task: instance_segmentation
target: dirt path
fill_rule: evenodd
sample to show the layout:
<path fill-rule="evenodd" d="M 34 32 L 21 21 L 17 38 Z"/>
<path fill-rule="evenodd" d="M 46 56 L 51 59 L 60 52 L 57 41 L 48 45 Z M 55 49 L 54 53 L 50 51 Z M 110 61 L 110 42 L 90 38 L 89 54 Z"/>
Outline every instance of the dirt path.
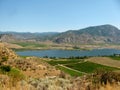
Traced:
<path fill-rule="evenodd" d="M 87 73 L 80 71 L 67 67 L 63 65 L 59 64 L 58 66 L 60 66 L 68 69 L 73 71 L 85 74 L 87 74 Z"/>
<path fill-rule="evenodd" d="M 113 67 L 120 68 L 120 61 L 114 60 L 108 57 L 92 57 L 86 60 L 91 62 L 100 64 Z"/>

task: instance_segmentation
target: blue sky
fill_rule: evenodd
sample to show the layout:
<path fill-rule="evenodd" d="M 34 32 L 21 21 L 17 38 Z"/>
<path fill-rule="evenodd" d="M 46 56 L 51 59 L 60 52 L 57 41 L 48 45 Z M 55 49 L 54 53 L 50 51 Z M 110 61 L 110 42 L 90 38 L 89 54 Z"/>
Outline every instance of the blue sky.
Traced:
<path fill-rule="evenodd" d="M 78 29 L 90 26 L 100 25 L 107 24 L 111 24 L 120 28 L 120 0 L 0 0 L 0 31 L 7 31 L 26 32 L 61 32 L 73 29 Z"/>

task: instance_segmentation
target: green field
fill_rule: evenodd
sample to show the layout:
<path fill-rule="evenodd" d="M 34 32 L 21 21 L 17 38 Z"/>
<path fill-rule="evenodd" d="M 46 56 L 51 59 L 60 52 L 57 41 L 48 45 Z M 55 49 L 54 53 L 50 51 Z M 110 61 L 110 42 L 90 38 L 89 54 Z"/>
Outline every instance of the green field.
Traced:
<path fill-rule="evenodd" d="M 83 73 L 78 71 L 78 72 L 65 67 L 59 65 L 69 65 L 81 62 L 83 62 L 83 60 L 79 59 L 56 59 L 58 60 L 54 60 L 46 61 L 46 62 L 54 66 L 57 66 L 55 67 L 66 73 L 72 76 L 79 76 L 83 75 Z"/>
<path fill-rule="evenodd" d="M 64 64 L 62 65 L 67 64 L 72 64 L 80 62 L 84 61 L 83 60 L 77 59 L 65 59 L 67 60 L 61 59 L 63 60 L 55 60 L 47 61 L 49 64 L 53 65 Z"/>
<path fill-rule="evenodd" d="M 73 69 L 87 73 L 91 73 L 95 71 L 99 68 L 107 70 L 118 70 L 118 68 L 115 68 L 103 65 L 94 63 L 87 61 L 88 62 L 79 63 L 67 65 L 66 66 Z"/>
<path fill-rule="evenodd" d="M 110 71 L 115 70 L 120 70 L 120 69 L 112 67 L 99 64 L 88 61 L 84 61 L 84 59 L 58 59 L 54 60 L 46 61 L 48 63 L 52 65 L 57 67 L 59 69 L 65 72 L 66 73 L 70 74 L 72 76 L 80 76 L 84 74 L 82 73 L 92 73 L 99 69 L 110 70 Z"/>
<path fill-rule="evenodd" d="M 74 71 L 69 69 L 61 66 L 56 66 L 57 68 L 66 73 L 72 76 L 82 76 L 84 74 L 76 71 Z"/>
<path fill-rule="evenodd" d="M 14 44 L 21 45 L 19 46 L 26 47 L 46 47 L 47 45 L 37 43 L 29 42 L 16 42 L 12 44 Z"/>
<path fill-rule="evenodd" d="M 111 59 L 120 61 L 120 56 L 109 56 Z"/>

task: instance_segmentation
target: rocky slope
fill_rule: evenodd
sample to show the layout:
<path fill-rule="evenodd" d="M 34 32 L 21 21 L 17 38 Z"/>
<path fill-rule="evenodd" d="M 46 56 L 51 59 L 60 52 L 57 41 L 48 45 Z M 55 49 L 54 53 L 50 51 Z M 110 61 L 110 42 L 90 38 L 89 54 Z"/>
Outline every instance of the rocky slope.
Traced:
<path fill-rule="evenodd" d="M 10 34 L 0 34 L 0 41 L 7 42 L 12 42 L 20 40 L 18 39 L 14 36 L 15 35 Z"/>
<path fill-rule="evenodd" d="M 34 33 L 24 32 L 26 33 L 22 32 L 20 33 L 18 32 L 0 32 L 0 41 L 6 42 L 10 42 L 23 41 L 43 41 L 52 40 L 52 38 L 56 36 L 58 33 L 56 32 L 50 32 L 38 33 Z"/>
<path fill-rule="evenodd" d="M 26 42 L 26 41 L 39 42 L 51 41 L 56 43 L 60 43 L 75 44 L 103 44 L 107 43 L 110 44 L 108 43 L 116 44 L 120 43 L 120 30 L 114 26 L 107 24 L 105 25 L 93 26 L 82 29 L 76 30 L 71 30 L 61 33 L 54 33 L 56 32 L 50 33 L 26 33 L 28 32 L 24 33 L 8 32 L 7 32 L 0 34 L 0 40 L 4 42 L 15 42 L 19 41 Z"/>
<path fill-rule="evenodd" d="M 1 65 L 6 65 L 8 66 L 17 68 L 23 72 L 24 75 L 25 73 L 25 76 L 30 77 L 39 78 L 49 76 L 59 76 L 60 72 L 60 70 L 57 70 L 53 67 L 48 64 L 41 58 L 33 57 L 29 57 L 23 58 L 16 55 L 12 50 L 7 48 L 3 43 L 0 43 L 0 61 Z"/>
<path fill-rule="evenodd" d="M 8 64 L 12 67 L 15 67 L 22 71 L 24 75 L 25 74 L 27 77 L 38 78 L 42 78 L 52 76 L 59 76 L 61 72 L 59 71 L 61 70 L 57 70 L 52 66 L 51 66 L 45 62 L 44 61 L 42 58 L 32 57 L 28 57 L 26 58 L 22 59 L 24 58 L 19 58 L 15 60 L 11 60 L 6 63 Z"/>
<path fill-rule="evenodd" d="M 91 44 L 106 43 L 120 43 L 120 30 L 114 26 L 110 25 L 102 25 L 98 26 L 94 26 L 82 29 L 76 30 L 71 30 L 60 34 L 56 37 L 54 38 L 54 42 L 59 43 L 64 43 L 79 44 Z"/>
<path fill-rule="evenodd" d="M 12 59 L 16 59 L 17 57 L 17 55 L 10 49 L 6 48 L 4 44 L 2 43 L 0 43 L 0 60 L 3 59 L 9 59 L 7 60 Z"/>

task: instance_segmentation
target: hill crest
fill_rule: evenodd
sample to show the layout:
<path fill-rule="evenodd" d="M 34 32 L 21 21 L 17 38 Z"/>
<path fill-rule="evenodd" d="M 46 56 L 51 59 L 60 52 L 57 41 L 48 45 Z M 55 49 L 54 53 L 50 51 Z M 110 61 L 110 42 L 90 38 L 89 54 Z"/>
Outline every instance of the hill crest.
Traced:
<path fill-rule="evenodd" d="M 59 43 L 64 43 L 79 44 L 91 44 L 95 43 L 93 44 L 100 43 L 120 43 L 120 38 L 119 40 L 120 36 L 120 30 L 114 26 L 107 24 L 106 25 L 94 26 L 89 27 L 77 30 L 70 30 L 66 32 L 64 32 L 58 35 L 54 40 L 54 42 Z"/>

